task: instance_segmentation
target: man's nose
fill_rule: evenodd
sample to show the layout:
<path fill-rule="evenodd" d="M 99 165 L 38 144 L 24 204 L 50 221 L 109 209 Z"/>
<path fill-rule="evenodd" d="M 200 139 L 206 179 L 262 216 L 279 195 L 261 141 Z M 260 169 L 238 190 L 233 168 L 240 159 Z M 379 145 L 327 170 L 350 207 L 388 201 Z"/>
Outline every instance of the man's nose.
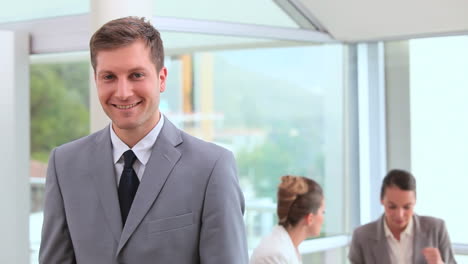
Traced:
<path fill-rule="evenodd" d="M 131 96 L 133 93 L 131 85 L 126 79 L 120 79 L 117 84 L 117 88 L 115 93 L 114 96 L 121 100 L 124 100 Z"/>

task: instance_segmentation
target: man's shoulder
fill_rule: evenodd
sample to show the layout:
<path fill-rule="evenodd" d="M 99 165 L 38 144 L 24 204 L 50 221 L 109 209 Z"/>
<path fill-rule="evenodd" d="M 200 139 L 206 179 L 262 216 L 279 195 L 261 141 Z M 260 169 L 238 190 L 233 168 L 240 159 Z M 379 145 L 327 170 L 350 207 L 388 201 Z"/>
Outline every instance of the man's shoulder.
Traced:
<path fill-rule="evenodd" d="M 190 134 L 179 128 L 175 125 L 166 117 L 164 122 L 165 122 L 161 132 L 167 140 L 175 144 L 184 152 L 188 152 L 192 150 L 196 151 L 197 155 L 204 155 L 221 154 L 225 152 L 230 152 L 226 148 L 212 142 L 206 141 Z M 180 146 L 179 143 L 183 143 Z"/>
<path fill-rule="evenodd" d="M 197 152 L 201 155 L 213 155 L 218 156 L 230 151 L 226 148 L 215 143 L 207 141 L 191 135 L 181 130 L 181 135 L 184 143 L 186 147 L 190 148 L 194 148 L 198 150 Z"/>
<path fill-rule="evenodd" d="M 88 135 L 71 141 L 63 144 L 56 147 L 56 152 L 61 153 L 68 153 L 66 152 L 76 153 L 80 150 L 89 147 L 95 146 L 99 136 L 102 136 L 106 129 L 101 130 Z"/>

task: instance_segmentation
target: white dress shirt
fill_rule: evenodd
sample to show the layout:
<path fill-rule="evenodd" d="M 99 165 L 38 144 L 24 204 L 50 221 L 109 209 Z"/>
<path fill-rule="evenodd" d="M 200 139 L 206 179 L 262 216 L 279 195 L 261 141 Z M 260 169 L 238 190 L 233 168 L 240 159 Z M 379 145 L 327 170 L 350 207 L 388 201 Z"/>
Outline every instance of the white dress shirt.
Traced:
<path fill-rule="evenodd" d="M 302 264 L 301 256 L 295 247 L 292 241 L 290 236 L 284 227 L 279 225 L 274 227 L 270 235 L 263 238 L 259 245 L 254 251 L 250 260 L 250 264 Z"/>
<path fill-rule="evenodd" d="M 394 237 L 387 224 L 385 219 L 384 222 L 384 229 L 387 240 L 389 246 L 389 250 L 390 260 L 392 264 L 411 264 L 413 255 L 413 242 L 414 238 L 413 229 L 413 219 L 411 219 L 408 224 L 404 231 L 400 235 L 400 239 L 399 241 Z"/>
<path fill-rule="evenodd" d="M 146 165 L 151 155 L 152 149 L 155 142 L 163 126 L 164 122 L 164 118 L 161 113 L 160 119 L 156 126 L 142 139 L 131 149 L 133 151 L 137 158 L 133 165 L 133 168 L 136 173 L 139 180 L 141 181 Z M 117 186 L 119 185 L 121 175 L 123 170 L 124 164 L 123 153 L 130 149 L 116 134 L 113 129 L 111 124 L 110 129 L 110 133 L 112 145 L 113 159 L 115 171 Z"/>

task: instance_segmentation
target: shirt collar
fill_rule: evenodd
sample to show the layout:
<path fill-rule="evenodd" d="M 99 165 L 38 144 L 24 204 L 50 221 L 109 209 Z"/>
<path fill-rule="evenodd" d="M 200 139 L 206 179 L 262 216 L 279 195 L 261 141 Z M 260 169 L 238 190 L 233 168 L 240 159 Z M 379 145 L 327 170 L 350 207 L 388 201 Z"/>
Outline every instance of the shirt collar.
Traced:
<path fill-rule="evenodd" d="M 138 160 L 144 165 L 148 162 L 151 152 L 153 146 L 164 124 L 164 116 L 160 113 L 160 120 L 152 130 L 132 148 L 131 148 L 135 154 Z M 110 129 L 110 133 L 113 150 L 113 161 L 115 165 L 121 158 L 124 152 L 130 149 L 117 135 L 114 131 L 111 124 Z"/>
<path fill-rule="evenodd" d="M 411 218 L 406 228 L 405 229 L 401 234 L 403 235 L 412 236 L 413 234 L 413 218 Z M 388 237 L 390 236 L 393 237 L 393 235 L 388 226 L 386 222 L 385 216 L 384 218 L 384 226 L 385 236 Z"/>

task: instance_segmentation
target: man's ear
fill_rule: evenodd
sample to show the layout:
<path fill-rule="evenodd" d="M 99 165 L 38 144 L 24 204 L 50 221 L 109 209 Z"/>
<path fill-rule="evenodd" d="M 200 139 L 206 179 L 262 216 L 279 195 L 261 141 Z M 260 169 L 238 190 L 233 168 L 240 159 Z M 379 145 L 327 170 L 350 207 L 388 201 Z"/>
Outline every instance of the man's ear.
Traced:
<path fill-rule="evenodd" d="M 168 68 L 164 67 L 159 71 L 158 76 L 158 78 L 160 93 L 164 92 L 166 88 L 167 70 L 167 69 Z"/>

